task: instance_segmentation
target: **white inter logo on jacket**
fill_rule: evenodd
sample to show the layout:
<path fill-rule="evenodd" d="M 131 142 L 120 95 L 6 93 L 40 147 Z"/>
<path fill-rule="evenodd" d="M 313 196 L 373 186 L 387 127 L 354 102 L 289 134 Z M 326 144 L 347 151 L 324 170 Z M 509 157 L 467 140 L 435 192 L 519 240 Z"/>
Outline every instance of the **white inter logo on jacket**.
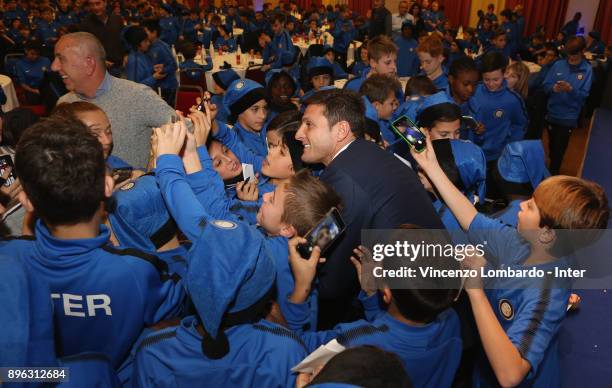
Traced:
<path fill-rule="evenodd" d="M 64 314 L 67 316 L 83 317 L 90 316 L 96 316 L 96 310 L 103 309 L 106 316 L 112 316 L 112 311 L 110 306 L 111 300 L 109 296 L 105 294 L 85 295 L 85 304 L 87 308 L 87 315 L 86 313 L 82 295 L 69 294 L 67 293 L 63 294 L 51 293 L 51 299 L 61 299 L 64 309 Z"/>

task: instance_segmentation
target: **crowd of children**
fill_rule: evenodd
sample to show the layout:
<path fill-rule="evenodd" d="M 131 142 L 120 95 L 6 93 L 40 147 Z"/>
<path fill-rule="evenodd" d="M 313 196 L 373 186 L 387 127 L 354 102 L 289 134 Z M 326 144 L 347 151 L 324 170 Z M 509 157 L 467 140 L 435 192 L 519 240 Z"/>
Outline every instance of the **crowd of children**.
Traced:
<path fill-rule="evenodd" d="M 526 39 L 522 7 L 497 13 L 493 5 L 480 12 L 477 27 L 457 29 L 448 22 L 438 1 L 403 2 L 411 17 L 401 22 L 394 36 L 371 36 L 367 18 L 355 14 L 345 5 L 299 9 L 295 1 L 257 11 L 225 0 L 220 8 L 130 0 L 102 5 L 123 20 L 124 78 L 152 87 L 173 107 L 181 74 L 196 81 L 214 67 L 208 49 L 251 52 L 263 58 L 263 85 L 228 68 L 212 73 L 214 93 L 205 92 L 191 107 L 152 132 L 148 166 L 132 166 L 112 154 L 114 129 L 103 109 L 85 100 L 57 105 L 49 117 L 35 123 L 12 113 L 0 118 L 1 149 L 15 166 L 2 169 L 0 197 L 6 223 L 20 223 L 23 236 L 0 239 L 0 300 L 11 312 L 0 315 L 0 366 L 70 366 L 74 387 L 86 379 L 90 385 L 148 387 L 233 386 L 314 386 L 331 383 L 370 387 L 559 386 L 558 334 L 571 301 L 572 283 L 551 284 L 548 277 L 529 287 L 513 278 L 491 283 L 476 278 L 464 285 L 460 279 L 407 278 L 393 284 L 373 284 L 367 275 L 372 269 L 371 247 L 355 246 L 351 258 L 361 287 L 350 300 L 362 320 L 329 322 L 319 303 L 320 275 L 327 262 L 318 245 L 306 256 L 301 248 L 310 232 L 336 208 L 341 216 L 365 191 L 341 196 L 319 177 L 350 142 L 321 164 L 313 163 L 312 154 L 332 150 L 329 143 L 350 133 L 396 162 L 421 182 L 435 210 L 433 224 L 441 224 L 448 232 L 435 243 L 486 244 L 485 254 L 458 261 L 435 257 L 428 263 L 433 269 L 532 268 L 570 268 L 572 257 L 558 230 L 605 229 L 609 218 L 608 197 L 597 183 L 558 174 L 572 131 L 577 127 L 593 81 L 593 70 L 583 53 L 611 56 L 595 30 L 585 40 L 568 22 L 557 41 L 548 41 L 541 30 Z M 16 80 L 28 105 L 40 103 L 54 45 L 65 34 L 76 30 L 87 12 L 82 0 L 3 1 L 2 34 L 8 52 L 24 51 L 25 56 L 3 67 Z M 292 371 L 306 356 L 334 339 L 346 349 L 320 369 Z M 310 48 L 304 56 L 293 42 L 297 34 L 319 39 L 326 28 L 334 42 Z M 405 117 L 417 123 L 425 135 L 422 150 L 406 143 L 413 137 L 395 122 Z M 423 230 L 419 225 L 397 224 L 388 241 L 403 233 Z M 354 39 L 362 42 L 350 64 L 347 53 Z M 549 132 L 549 164 L 541 138 L 544 127 Z M 340 101 L 350 108 L 327 110 L 324 101 Z M 20 212 L 5 208 L 5 197 L 21 204 Z M 418 271 L 419 261 L 402 261 L 402 268 Z M 597 233 L 575 244 L 574 249 L 594 243 Z M 385 271 L 398 271 L 396 261 L 382 260 Z M 541 70 L 532 75 L 526 61 L 537 62 Z M 336 168 L 334 179 L 349 180 Z M 350 117 L 349 112 L 362 112 L 365 119 Z M 340 90 L 333 81 L 348 79 Z M 184 58 L 178 64 L 173 48 Z"/>

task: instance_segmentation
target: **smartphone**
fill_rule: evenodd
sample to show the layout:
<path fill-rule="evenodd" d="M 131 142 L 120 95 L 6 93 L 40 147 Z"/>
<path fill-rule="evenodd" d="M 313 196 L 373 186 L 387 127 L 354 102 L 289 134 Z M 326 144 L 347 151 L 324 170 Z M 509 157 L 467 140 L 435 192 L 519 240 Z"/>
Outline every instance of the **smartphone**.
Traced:
<path fill-rule="evenodd" d="M 471 116 L 462 116 L 462 120 L 468 128 L 473 129 L 477 128 L 479 124 L 479 122 Z"/>
<path fill-rule="evenodd" d="M 308 241 L 303 244 L 298 244 L 297 250 L 303 259 L 309 259 L 312 252 L 315 246 L 319 246 L 322 255 L 345 230 L 345 224 L 340 215 L 339 211 L 334 207 L 326 214 L 320 223 L 319 223 L 306 234 L 304 238 Z"/>
<path fill-rule="evenodd" d="M 14 183 L 16 179 L 15 168 L 13 161 L 10 155 L 6 154 L 0 156 L 0 175 L 3 175 L 5 170 L 10 167 L 11 171 L 3 185 L 9 187 L 13 183 Z"/>
<path fill-rule="evenodd" d="M 197 105 L 196 109 L 199 111 L 203 112 L 205 111 L 205 107 L 204 106 L 206 102 L 210 103 L 210 98 L 205 98 L 204 96 L 201 100 L 200 104 Z"/>
<path fill-rule="evenodd" d="M 242 163 L 242 173 L 235 177 L 224 181 L 225 187 L 227 189 L 235 188 L 237 183 L 249 179 L 254 179 L 255 177 L 253 165 L 245 163 Z"/>
<path fill-rule="evenodd" d="M 133 169 L 131 168 L 116 168 L 111 170 L 111 177 L 113 177 L 118 176 L 115 180 L 115 184 L 118 184 L 123 182 L 130 178 L 132 174 Z"/>
<path fill-rule="evenodd" d="M 425 135 L 421 132 L 417 125 L 407 116 L 404 115 L 392 122 L 391 126 L 394 131 L 398 136 L 415 149 L 415 151 L 419 153 L 424 151 L 426 147 L 426 139 Z"/>

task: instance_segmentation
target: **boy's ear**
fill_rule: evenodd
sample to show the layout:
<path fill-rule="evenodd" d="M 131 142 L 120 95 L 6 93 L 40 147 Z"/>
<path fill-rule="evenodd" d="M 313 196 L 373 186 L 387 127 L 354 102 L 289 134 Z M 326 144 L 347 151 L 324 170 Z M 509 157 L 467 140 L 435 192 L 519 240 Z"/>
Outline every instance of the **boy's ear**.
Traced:
<path fill-rule="evenodd" d="M 291 225 L 288 225 L 283 223 L 281 226 L 280 232 L 279 234 L 283 237 L 287 238 L 291 238 L 295 236 L 297 233 L 296 229 Z"/>
<path fill-rule="evenodd" d="M 112 196 L 114 187 L 114 180 L 111 176 L 107 174 L 105 177 L 105 198 L 109 198 Z"/>
<path fill-rule="evenodd" d="M 386 286 L 380 290 L 382 294 L 383 301 L 384 301 L 386 305 L 389 305 L 391 303 L 392 299 L 392 294 L 390 288 L 389 288 Z"/>
<path fill-rule="evenodd" d="M 34 207 L 30 200 L 29 199 L 26 193 L 22 190 L 18 195 L 18 199 L 21 204 L 27 212 L 32 212 L 34 211 Z"/>

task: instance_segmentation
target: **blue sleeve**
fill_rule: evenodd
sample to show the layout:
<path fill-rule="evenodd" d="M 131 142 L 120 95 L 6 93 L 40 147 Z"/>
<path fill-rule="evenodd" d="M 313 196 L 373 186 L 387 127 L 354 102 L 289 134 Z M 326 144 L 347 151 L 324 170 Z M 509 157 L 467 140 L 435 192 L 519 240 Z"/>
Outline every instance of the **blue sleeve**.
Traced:
<path fill-rule="evenodd" d="M 133 56 L 129 56 L 126 67 L 126 75 L 127 79 L 135 82 L 144 84 L 150 87 L 154 87 L 156 81 L 152 74 L 148 76 L 140 74 L 140 70 L 138 64 L 138 58 Z"/>
<path fill-rule="evenodd" d="M 386 313 L 381 307 L 380 298 L 378 292 L 371 296 L 367 296 L 363 290 L 360 290 L 358 297 L 364 308 L 365 317 L 368 322 L 372 322 L 381 315 Z"/>
<path fill-rule="evenodd" d="M 348 77 L 347 73 L 345 72 L 337 62 L 334 62 L 333 64 L 333 68 L 335 76 L 335 78 L 343 79 Z"/>
<path fill-rule="evenodd" d="M 206 65 L 202 65 L 202 68 L 205 72 L 213 69 L 213 61 L 211 56 L 209 55 L 205 57 Z"/>
<path fill-rule="evenodd" d="M 527 127 L 528 123 L 528 119 L 524 102 L 521 96 L 516 95 L 518 102 L 515 106 L 514 113 L 510 118 L 511 124 L 510 142 L 522 140 L 525 134 Z"/>
<path fill-rule="evenodd" d="M 557 67 L 555 63 L 548 72 L 542 84 L 542 86 L 544 90 L 547 94 L 549 94 L 553 93 L 553 87 L 557 81 L 556 76 L 556 69 Z"/>
<path fill-rule="evenodd" d="M 504 224 L 498 220 L 486 216 L 479 212 L 469 226 L 467 233 L 469 241 L 473 244 L 483 244 L 488 261 L 492 262 L 494 259 L 505 262 L 511 259 L 516 252 L 525 244 L 516 229 Z"/>
<path fill-rule="evenodd" d="M 219 130 L 215 137 L 215 139 L 221 142 L 233 152 L 234 152 L 241 162 L 244 163 L 252 164 L 255 172 L 261 172 L 262 164 L 265 158 L 262 156 L 254 153 L 240 141 L 234 129 L 230 129 L 226 124 L 217 120 Z"/>
<path fill-rule="evenodd" d="M 186 179 L 182 161 L 178 155 L 161 155 L 157 160 L 156 177 L 161 192 L 167 205 L 169 212 L 177 223 L 180 229 L 191 241 L 195 241 L 201 234 L 203 223 L 207 218 L 207 214 L 204 207 L 200 203 Z"/>
<path fill-rule="evenodd" d="M 506 328 L 506 334 L 524 359 L 532 366 L 526 379 L 533 378 L 538 372 L 538 368 L 548 352 L 558 350 L 550 347 L 566 315 L 567 304 L 570 293 L 567 289 L 552 288 L 554 289 L 525 289 L 521 305 L 515 307 L 516 314 L 510 327 Z"/>

